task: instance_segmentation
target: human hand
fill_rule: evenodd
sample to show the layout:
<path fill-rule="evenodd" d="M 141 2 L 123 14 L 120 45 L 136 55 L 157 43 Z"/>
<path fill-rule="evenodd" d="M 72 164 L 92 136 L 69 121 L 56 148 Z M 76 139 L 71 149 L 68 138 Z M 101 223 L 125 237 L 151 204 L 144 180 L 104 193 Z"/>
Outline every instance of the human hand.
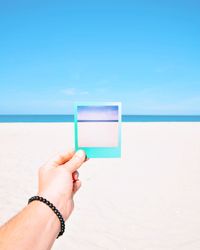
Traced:
<path fill-rule="evenodd" d="M 39 180 L 38 195 L 45 198 L 55 205 L 62 215 L 65 221 L 69 216 L 74 208 L 74 204 L 73 197 L 74 195 L 80 187 L 81 183 L 78 177 L 78 173 L 77 169 L 83 164 L 86 158 L 85 152 L 82 150 L 78 150 L 76 153 L 72 152 L 67 153 L 62 155 L 58 155 L 49 161 L 39 169 Z"/>

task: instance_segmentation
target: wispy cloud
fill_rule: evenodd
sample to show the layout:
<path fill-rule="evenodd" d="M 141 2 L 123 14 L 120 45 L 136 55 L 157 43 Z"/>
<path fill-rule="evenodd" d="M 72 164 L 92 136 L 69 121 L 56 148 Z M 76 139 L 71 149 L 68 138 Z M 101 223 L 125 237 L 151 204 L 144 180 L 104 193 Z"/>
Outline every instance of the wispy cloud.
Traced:
<path fill-rule="evenodd" d="M 102 94 L 108 92 L 109 92 L 109 88 L 107 87 L 99 87 L 101 88 L 97 88 L 96 91 L 97 93 Z"/>
<path fill-rule="evenodd" d="M 88 95 L 89 93 L 89 92 L 85 90 L 81 90 L 74 88 L 65 88 L 67 89 L 63 89 L 60 91 L 64 94 L 68 96 L 83 95 Z"/>
<path fill-rule="evenodd" d="M 88 95 L 90 93 L 87 91 L 82 91 L 81 90 L 80 95 Z"/>
<path fill-rule="evenodd" d="M 61 92 L 69 96 L 72 96 L 76 94 L 76 92 L 75 88 L 66 88 L 68 89 L 63 89 Z"/>

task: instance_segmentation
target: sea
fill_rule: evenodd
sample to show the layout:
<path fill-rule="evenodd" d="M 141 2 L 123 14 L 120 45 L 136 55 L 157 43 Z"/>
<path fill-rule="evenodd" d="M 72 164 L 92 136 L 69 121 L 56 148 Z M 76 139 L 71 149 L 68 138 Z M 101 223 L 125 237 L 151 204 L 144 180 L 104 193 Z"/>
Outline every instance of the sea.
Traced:
<path fill-rule="evenodd" d="M 54 123 L 73 122 L 74 120 L 74 116 L 72 115 L 67 115 L 63 114 L 59 115 L 50 115 L 46 114 L 42 115 L 33 114 L 29 115 L 25 115 L 0 115 L 0 123 L 14 123 L 27 122 L 31 123 L 42 122 L 42 123 L 49 122 Z M 200 115 L 122 115 L 122 122 L 200 122 Z"/>

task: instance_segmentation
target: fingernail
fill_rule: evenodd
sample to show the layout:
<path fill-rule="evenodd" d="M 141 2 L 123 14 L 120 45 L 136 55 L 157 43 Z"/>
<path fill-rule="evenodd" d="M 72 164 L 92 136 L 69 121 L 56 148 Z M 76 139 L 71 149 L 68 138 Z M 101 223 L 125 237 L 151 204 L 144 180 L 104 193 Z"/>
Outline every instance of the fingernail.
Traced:
<path fill-rule="evenodd" d="M 85 157 L 85 152 L 82 150 L 78 150 L 76 153 L 77 156 L 81 158 L 84 157 Z"/>

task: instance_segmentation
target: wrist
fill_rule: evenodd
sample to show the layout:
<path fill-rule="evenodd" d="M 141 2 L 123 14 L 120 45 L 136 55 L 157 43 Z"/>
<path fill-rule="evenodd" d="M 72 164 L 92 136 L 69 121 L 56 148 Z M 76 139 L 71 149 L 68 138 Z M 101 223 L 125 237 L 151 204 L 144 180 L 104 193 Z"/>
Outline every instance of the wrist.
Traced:
<path fill-rule="evenodd" d="M 44 231 L 48 231 L 51 230 L 55 232 L 55 235 L 58 235 L 60 228 L 60 223 L 55 213 L 45 204 L 44 203 L 37 200 L 34 200 L 34 201 L 28 204 L 28 206 L 32 208 L 33 211 L 34 209 L 34 214 L 36 218 L 40 218 L 40 224 L 44 226 L 43 227 Z"/>
<path fill-rule="evenodd" d="M 71 213 L 72 208 L 73 210 L 72 201 L 67 200 L 65 196 L 63 197 L 61 197 L 61 196 L 46 192 L 38 192 L 38 194 L 37 195 L 42 197 L 46 199 L 50 202 L 58 209 L 65 221 L 66 221 Z"/>
<path fill-rule="evenodd" d="M 38 201 L 44 204 L 50 208 L 57 217 L 57 218 L 60 222 L 60 231 L 57 237 L 57 238 L 63 234 L 65 230 L 65 223 L 62 215 L 58 209 L 48 200 L 45 198 L 41 196 L 34 196 L 32 197 L 28 200 L 28 204 L 34 201 Z"/>

